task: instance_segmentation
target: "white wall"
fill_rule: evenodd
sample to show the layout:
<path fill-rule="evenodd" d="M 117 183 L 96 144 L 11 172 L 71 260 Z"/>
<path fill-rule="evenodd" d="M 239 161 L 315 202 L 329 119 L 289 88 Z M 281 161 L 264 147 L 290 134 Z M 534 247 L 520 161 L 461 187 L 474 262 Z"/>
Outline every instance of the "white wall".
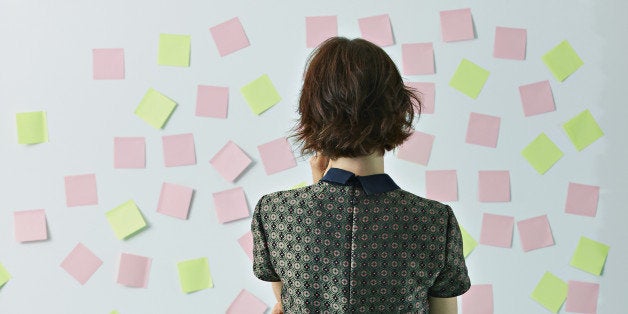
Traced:
<path fill-rule="evenodd" d="M 628 24 L 622 15 L 628 8 L 625 1 L 370 1 L 62 1 L 0 0 L 0 157 L 0 261 L 14 277 L 0 291 L 0 313 L 107 313 L 116 308 L 122 313 L 222 313 L 243 287 L 273 307 L 274 299 L 268 285 L 253 278 L 250 261 L 235 241 L 249 229 L 249 219 L 219 225 L 214 212 L 212 193 L 237 186 L 244 187 L 251 210 L 260 196 L 310 179 L 307 161 L 301 157 L 297 167 L 269 176 L 265 174 L 256 146 L 287 134 L 293 123 L 302 69 L 310 49 L 305 48 L 305 16 L 338 15 L 338 34 L 358 38 L 358 18 L 388 13 L 391 19 L 396 44 L 385 48 L 400 67 L 402 43 L 434 42 L 436 75 L 408 76 L 408 81 L 436 82 L 436 114 L 421 117 L 417 129 L 437 136 L 427 168 L 387 155 L 387 170 L 402 188 L 423 195 L 425 170 L 455 169 L 458 173 L 459 201 L 451 203 L 461 224 L 478 240 L 483 212 L 514 216 L 516 221 L 547 213 L 556 245 L 524 253 L 515 227 L 512 249 L 480 245 L 467 259 L 473 284 L 493 284 L 495 313 L 544 313 L 544 309 L 528 297 L 546 270 L 564 279 L 600 283 L 599 313 L 620 313 L 627 279 L 626 221 L 622 190 L 628 188 L 626 133 L 623 77 L 628 69 L 625 40 Z M 130 199 L 134 199 L 151 227 L 125 242 L 114 238 L 103 213 Z M 132 113 L 149 86 L 159 90 L 180 104 L 163 130 L 155 130 Z M 236 183 L 225 182 L 209 164 L 210 158 L 229 140 L 235 141 L 255 162 Z M 593 276 L 568 265 L 580 236 L 586 236 L 612 246 L 602 276 Z M 546 132 L 566 154 L 546 175 L 536 174 L 519 153 L 539 133 Z M 155 212 L 163 181 L 191 186 L 196 190 L 188 220 L 178 220 Z M 438 11 L 471 7 L 477 36 L 476 40 L 452 43 L 441 42 Z M 606 135 L 581 152 L 577 152 L 560 129 L 562 124 L 586 108 L 591 111 Z M 208 257 L 215 287 L 188 295 L 180 292 L 175 262 L 196 257 Z M 185 68 L 157 66 L 157 46 L 159 33 L 191 34 L 192 40 L 191 67 Z M 128 252 L 153 258 L 147 289 L 127 288 L 114 283 L 119 252 Z M 269 74 L 283 101 L 258 117 L 251 113 L 238 89 L 263 74 Z M 83 287 L 58 266 L 78 241 L 86 244 L 105 263 Z M 510 170 L 513 201 L 506 203 L 481 203 L 477 201 L 477 172 L 481 170 Z M 117 136 L 144 136 L 147 140 L 147 167 L 142 170 L 113 169 L 113 138 Z M 50 238 L 43 242 L 17 243 L 13 236 L 13 211 L 45 208 Z M 467 58 L 492 72 L 476 101 L 447 86 L 461 58 Z M 221 58 L 207 28 L 237 16 L 241 21 L 252 46 Z M 586 64 L 562 83 L 553 78 L 540 57 L 566 38 Z M 497 149 L 465 144 L 466 124 L 470 111 L 499 116 L 502 120 Z M 492 58 L 495 26 L 527 28 L 527 57 L 524 62 Z M 198 84 L 230 87 L 228 120 L 195 117 L 196 90 Z M 195 137 L 197 165 L 167 168 L 163 164 L 161 136 L 192 132 Z M 557 111 L 524 118 L 517 88 L 521 85 L 549 79 Z M 597 217 L 593 218 L 564 214 L 568 182 L 601 186 Z M 95 172 L 99 199 L 98 206 L 66 207 L 63 176 Z M 125 48 L 125 80 L 92 81 L 92 48 Z M 50 142 L 28 146 L 17 144 L 15 113 L 46 110 Z"/>

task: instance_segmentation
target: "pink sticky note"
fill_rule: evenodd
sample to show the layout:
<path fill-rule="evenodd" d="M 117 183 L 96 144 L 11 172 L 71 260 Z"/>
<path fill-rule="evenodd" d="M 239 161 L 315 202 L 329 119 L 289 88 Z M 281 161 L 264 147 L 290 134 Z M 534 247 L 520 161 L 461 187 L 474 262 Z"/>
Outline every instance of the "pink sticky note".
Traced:
<path fill-rule="evenodd" d="M 337 20 L 337 16 L 313 16 L 309 17 L 306 17 L 306 44 L 307 48 L 313 48 L 317 46 L 324 41 L 329 38 L 337 36 L 338 32 Z"/>
<path fill-rule="evenodd" d="M 60 266 L 73 277 L 82 285 L 84 285 L 102 264 L 102 261 L 85 246 L 81 243 L 78 243 L 75 247 L 66 257 L 62 262 Z"/>
<path fill-rule="evenodd" d="M 449 42 L 474 39 L 475 37 L 471 12 L 469 8 L 464 9 L 441 11 L 440 14 L 441 30 L 443 41 Z"/>
<path fill-rule="evenodd" d="M 268 175 L 276 173 L 296 166 L 296 161 L 290 145 L 285 137 L 283 137 L 258 146 L 258 150 L 260 154 L 265 171 Z"/>
<path fill-rule="evenodd" d="M 358 19 L 358 22 L 361 33 L 362 38 L 382 47 L 387 46 L 393 45 L 394 41 L 389 16 L 387 13 L 382 15 L 372 16 Z"/>
<path fill-rule="evenodd" d="M 526 29 L 502 27 L 497 26 L 495 32 L 494 49 L 493 56 L 497 58 L 520 60 L 524 60 L 526 53 L 526 47 L 527 33 Z"/>
<path fill-rule="evenodd" d="M 195 111 L 196 116 L 220 118 L 226 118 L 228 109 L 229 91 L 229 87 L 210 86 L 198 85 L 197 90 L 196 113 Z"/>
<path fill-rule="evenodd" d="M 510 248 L 512 244 L 512 238 L 514 223 L 514 217 L 484 213 L 482 223 L 480 238 L 480 243 L 486 245 L 508 248 Z"/>
<path fill-rule="evenodd" d="M 124 50 L 117 48 L 115 49 L 93 49 L 93 79 L 98 80 L 120 79 L 124 79 L 125 75 L 124 70 Z"/>
<path fill-rule="evenodd" d="M 210 160 L 210 164 L 216 169 L 223 178 L 233 183 L 239 175 L 247 168 L 252 161 L 236 144 L 230 141 L 223 146 L 219 152 Z"/>
<path fill-rule="evenodd" d="M 259 313 L 260 314 L 265 313 L 268 307 L 265 303 L 255 296 L 246 290 L 243 289 L 234 300 L 227 310 L 226 309 L 226 314 L 238 314 L 242 313 L 253 314 Z"/>
<path fill-rule="evenodd" d="M 565 207 L 565 212 L 567 213 L 585 216 L 594 217 L 596 216 L 599 194 L 599 186 L 594 186 L 575 183 L 570 182 L 568 188 L 567 199 Z"/>
<path fill-rule="evenodd" d="M 434 114 L 435 108 L 435 83 L 429 82 L 406 82 L 405 85 L 410 87 L 416 90 L 416 94 L 422 102 L 421 114 Z M 415 106 L 415 113 L 418 112 Z M 416 106 L 415 102 L 412 103 Z"/>
<path fill-rule="evenodd" d="M 467 143 L 496 148 L 497 143 L 501 119 L 498 117 L 476 113 L 470 113 L 465 143 Z"/>
<path fill-rule="evenodd" d="M 218 49 L 220 55 L 223 56 L 230 54 L 236 51 L 249 46 L 249 41 L 245 33 L 242 25 L 238 17 L 236 17 L 218 25 L 211 27 L 210 30 L 212 36 Z"/>
<path fill-rule="evenodd" d="M 192 132 L 187 134 L 171 135 L 162 137 L 164 159 L 164 163 L 166 167 L 182 166 L 187 165 L 192 165 L 196 164 L 196 159 L 194 139 Z"/>
<path fill-rule="evenodd" d="M 146 152 L 145 137 L 114 137 L 114 168 L 120 169 L 121 168 L 145 168 L 146 162 Z"/>
<path fill-rule="evenodd" d="M 548 112 L 555 111 L 555 104 L 550 84 L 548 80 L 521 86 L 519 87 L 520 97 L 525 115 L 526 117 L 540 114 Z"/>
<path fill-rule="evenodd" d="M 462 313 L 467 314 L 491 314 L 494 312 L 493 303 L 493 289 L 491 284 L 481 284 L 477 285 L 472 285 L 468 291 L 461 296 L 461 303 Z"/>
<path fill-rule="evenodd" d="M 252 232 L 248 230 L 248 232 L 239 238 L 238 241 L 239 244 L 242 248 L 251 261 L 253 261 L 253 247 L 254 245 Z"/>
<path fill-rule="evenodd" d="M 414 131 L 412 135 L 398 148 L 397 153 L 397 158 L 408 161 L 424 165 L 427 166 L 431 153 L 431 151 L 435 137 L 436 136 L 428 134 L 418 131 Z"/>
<path fill-rule="evenodd" d="M 565 309 L 567 312 L 586 313 L 597 313 L 597 307 L 599 292 L 599 284 L 595 283 L 576 281 L 569 280 L 568 283 L 568 291 L 565 305 Z"/>
<path fill-rule="evenodd" d="M 194 189 L 189 187 L 165 182 L 163 182 L 157 209 L 157 212 L 181 219 L 187 219 Z"/>
<path fill-rule="evenodd" d="M 452 201 L 458 201 L 458 191 L 457 174 L 456 170 L 434 170 L 425 172 L 426 190 L 426 197 L 432 199 L 443 202 Z"/>
<path fill-rule="evenodd" d="M 549 246 L 554 245 L 554 242 L 547 215 L 540 216 L 524 220 L 518 221 L 517 225 L 523 250 L 526 252 L 532 250 Z"/>
<path fill-rule="evenodd" d="M 433 74 L 435 73 L 434 66 L 434 52 L 432 43 L 412 43 L 410 44 L 402 44 L 402 57 L 403 73 L 406 75 L 416 75 Z"/>
<path fill-rule="evenodd" d="M 214 204 L 216 213 L 219 223 L 224 223 L 244 218 L 249 217 L 249 208 L 244 191 L 240 186 L 235 188 L 215 193 L 213 193 Z"/>
<path fill-rule="evenodd" d="M 46 217 L 44 209 L 36 209 L 36 210 L 14 211 L 14 232 L 16 241 L 20 242 L 24 242 L 45 240 L 48 238 Z"/>
<path fill-rule="evenodd" d="M 83 174 L 85 175 L 64 176 L 65 183 L 66 203 L 68 207 L 87 205 L 97 205 L 98 201 L 96 185 L 96 179 L 95 174 Z"/>
<path fill-rule="evenodd" d="M 151 262 L 152 262 L 151 258 L 126 253 L 122 253 L 120 256 L 117 279 L 117 283 L 126 286 L 131 287 L 146 288 L 150 271 Z"/>
<path fill-rule="evenodd" d="M 479 202 L 510 202 L 510 178 L 509 171 L 479 171 L 478 176 L 478 180 Z"/>

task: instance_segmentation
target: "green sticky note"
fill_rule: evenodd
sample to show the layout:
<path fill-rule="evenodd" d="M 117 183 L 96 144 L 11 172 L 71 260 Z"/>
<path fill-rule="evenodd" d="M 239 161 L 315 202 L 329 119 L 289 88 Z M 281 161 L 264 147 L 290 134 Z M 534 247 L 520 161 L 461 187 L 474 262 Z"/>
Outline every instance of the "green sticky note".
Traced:
<path fill-rule="evenodd" d="M 474 99 L 477 98 L 489 76 L 490 72 L 466 59 L 462 59 L 462 60 L 449 83 L 449 85 L 466 95 Z"/>
<path fill-rule="evenodd" d="M 477 247 L 478 243 L 460 224 L 459 227 L 461 232 L 463 243 L 463 254 L 465 258 Z"/>
<path fill-rule="evenodd" d="M 167 121 L 177 105 L 177 103 L 155 90 L 150 88 L 146 93 L 135 111 L 136 114 L 146 122 L 157 129 L 161 129 Z"/>
<path fill-rule="evenodd" d="M 304 182 L 301 182 L 291 187 L 290 189 L 296 189 L 306 187 L 308 185 L 307 182 L 303 181 Z"/>
<path fill-rule="evenodd" d="M 10 280 L 11 276 L 1 263 L 0 264 L 0 288 Z"/>
<path fill-rule="evenodd" d="M 534 300 L 552 312 L 557 313 L 567 297 L 568 287 L 567 283 L 549 272 L 546 272 L 537 285 L 531 295 Z"/>
<path fill-rule="evenodd" d="M 601 275 L 610 247 L 604 244 L 582 236 L 579 241 L 578 245 L 570 262 L 570 265 L 577 268 L 597 276 Z"/>
<path fill-rule="evenodd" d="M 557 80 L 561 82 L 563 81 L 580 67 L 584 64 L 572 47 L 566 39 L 547 53 L 542 56 L 542 60 L 552 73 Z"/>
<path fill-rule="evenodd" d="M 142 230 L 146 227 L 146 223 L 139 209 L 133 200 L 129 200 L 121 205 L 107 212 L 106 213 L 106 217 L 117 238 L 120 239 L 126 239 Z"/>
<path fill-rule="evenodd" d="M 241 88 L 241 92 L 252 111 L 257 115 L 259 115 L 279 102 L 281 98 L 270 79 L 266 74 L 265 74 Z"/>
<path fill-rule="evenodd" d="M 539 174 L 543 174 L 549 170 L 563 155 L 562 151 L 543 133 L 542 133 L 522 151 L 522 154 L 532 166 Z"/>
<path fill-rule="evenodd" d="M 47 142 L 48 140 L 48 135 L 46 115 L 44 111 L 33 112 L 17 113 L 16 118 L 18 141 L 19 144 L 33 144 Z"/>
<path fill-rule="evenodd" d="M 158 61 L 158 65 L 189 67 L 191 35 L 165 34 L 160 34 L 159 40 Z"/>
<path fill-rule="evenodd" d="M 604 135 L 604 134 L 592 115 L 589 110 L 585 110 L 564 124 L 563 123 L 563 128 L 578 151 L 582 150 Z"/>
<path fill-rule="evenodd" d="M 207 258 L 199 258 L 180 262 L 177 265 L 180 282 L 183 292 L 188 293 L 214 287 L 209 269 Z"/>
<path fill-rule="evenodd" d="M 116 310 L 114 310 L 109 313 L 111 314 L 118 314 L 120 313 Z"/>

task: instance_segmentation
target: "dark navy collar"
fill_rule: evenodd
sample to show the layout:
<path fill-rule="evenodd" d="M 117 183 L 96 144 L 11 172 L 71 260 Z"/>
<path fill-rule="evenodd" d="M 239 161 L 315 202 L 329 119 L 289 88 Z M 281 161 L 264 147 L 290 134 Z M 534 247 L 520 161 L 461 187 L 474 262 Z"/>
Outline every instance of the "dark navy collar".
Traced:
<path fill-rule="evenodd" d="M 357 176 L 353 173 L 339 168 L 330 168 L 321 180 L 326 182 L 344 185 L 354 185 L 356 180 L 357 180 L 364 190 L 365 194 L 369 195 L 383 193 L 399 189 L 399 186 L 386 174 L 377 174 L 365 176 Z"/>

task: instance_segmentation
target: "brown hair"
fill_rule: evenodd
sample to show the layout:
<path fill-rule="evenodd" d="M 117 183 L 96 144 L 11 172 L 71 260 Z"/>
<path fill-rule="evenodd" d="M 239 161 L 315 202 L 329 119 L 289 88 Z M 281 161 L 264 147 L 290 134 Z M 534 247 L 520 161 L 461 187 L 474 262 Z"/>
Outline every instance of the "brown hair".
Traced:
<path fill-rule="evenodd" d="M 364 156 L 377 152 L 389 151 L 402 143 L 412 133 L 415 110 L 419 116 L 421 104 L 413 89 L 405 86 L 397 68 L 386 52 L 374 44 L 365 40 L 334 37 L 321 44 L 312 54 L 307 63 L 298 109 L 300 116 L 293 135 L 301 144 L 301 154 L 317 152 L 331 158 Z"/>

